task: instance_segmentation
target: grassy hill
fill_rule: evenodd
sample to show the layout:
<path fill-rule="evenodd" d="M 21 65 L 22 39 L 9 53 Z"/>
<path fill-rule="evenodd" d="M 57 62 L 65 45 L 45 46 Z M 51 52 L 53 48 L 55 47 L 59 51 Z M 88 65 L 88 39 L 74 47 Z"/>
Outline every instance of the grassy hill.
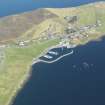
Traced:
<path fill-rule="evenodd" d="M 7 17 L 0 18 L 0 41 L 6 40 L 9 39 L 13 39 L 20 36 L 29 30 L 33 27 L 37 26 L 39 24 L 45 20 L 48 20 L 46 19 L 57 17 L 56 15 L 44 9 L 37 9 L 37 10 L 29 12 L 24 13 L 11 16 L 7 16 Z"/>
<path fill-rule="evenodd" d="M 88 41 L 96 39 L 102 36 L 103 35 L 105 35 L 105 2 L 97 2 L 99 3 L 95 3 L 86 5 L 78 6 L 79 7 L 66 8 L 45 8 L 52 13 L 57 15 L 58 16 L 60 20 L 64 20 L 64 17 L 70 16 L 68 17 L 76 16 L 78 17 L 78 21 L 76 22 L 75 27 L 78 28 L 87 26 L 96 24 L 98 20 L 99 22 L 100 20 L 101 26 L 94 28 L 91 30 L 86 32 L 85 34 L 89 35 L 89 38 L 85 40 L 79 40 L 80 43 L 76 42 L 74 43 L 80 44 L 88 42 Z"/>
<path fill-rule="evenodd" d="M 79 17 L 77 25 L 79 26 L 83 26 L 91 24 L 94 24 L 96 21 L 96 19 L 100 19 L 100 22 L 101 20 L 103 24 L 105 24 L 104 20 L 105 14 L 105 2 L 98 2 L 100 3 L 95 3 L 81 6 L 77 7 L 67 8 L 59 8 L 61 9 L 57 8 L 48 8 L 46 9 L 52 13 L 56 14 L 56 15 L 60 17 L 58 18 L 64 19 L 65 16 L 73 16 L 77 15 Z"/>

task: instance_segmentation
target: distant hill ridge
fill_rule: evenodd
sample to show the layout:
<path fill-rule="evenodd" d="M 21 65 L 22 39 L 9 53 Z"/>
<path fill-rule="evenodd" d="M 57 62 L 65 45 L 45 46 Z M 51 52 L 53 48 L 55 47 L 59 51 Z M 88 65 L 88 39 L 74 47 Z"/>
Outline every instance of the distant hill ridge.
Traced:
<path fill-rule="evenodd" d="M 21 35 L 34 26 L 39 24 L 45 20 L 51 18 L 57 17 L 58 16 L 54 14 L 45 9 L 38 9 L 30 12 L 26 12 L 24 13 L 11 16 L 7 16 L 7 17 L 0 18 L 0 41 L 3 40 L 9 39 L 21 36 Z"/>
<path fill-rule="evenodd" d="M 85 22 L 87 25 L 87 23 L 91 24 L 95 19 L 96 17 L 94 16 L 95 10 L 94 12 L 94 7 L 99 11 L 103 10 L 104 11 L 105 11 L 105 2 L 99 2 L 97 3 L 92 3 L 90 4 L 77 7 L 69 8 L 53 8 L 37 9 L 33 11 L 23 13 L 15 15 L 8 16 L 1 18 L 0 19 L 0 42 L 3 41 L 14 39 L 18 37 L 20 37 L 24 35 L 28 36 L 28 34 L 29 34 L 33 35 L 30 37 L 33 37 L 38 36 L 41 32 L 41 30 L 44 30 L 50 23 L 54 25 L 56 25 L 56 27 L 60 29 L 57 29 L 62 31 L 62 29 L 66 23 L 63 17 L 67 15 L 74 15 L 78 14 L 80 17 L 80 23 L 82 26 Z M 104 12 L 101 15 L 103 16 L 105 15 Z M 103 19 L 102 22 L 104 22 Z M 62 24 L 63 23 L 65 24 Z"/>

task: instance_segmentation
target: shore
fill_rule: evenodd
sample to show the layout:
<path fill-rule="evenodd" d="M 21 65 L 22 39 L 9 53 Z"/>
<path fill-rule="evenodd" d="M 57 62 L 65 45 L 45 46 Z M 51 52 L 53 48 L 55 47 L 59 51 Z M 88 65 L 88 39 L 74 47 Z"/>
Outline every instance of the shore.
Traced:
<path fill-rule="evenodd" d="M 74 51 L 72 50 L 71 52 L 63 55 L 56 59 L 52 61 L 49 61 L 39 60 L 40 63 L 40 61 L 46 63 L 47 63 L 51 64 L 49 63 L 53 63 L 57 61 L 66 56 L 73 54 Z"/>
<path fill-rule="evenodd" d="M 58 44 L 56 45 L 54 45 L 43 50 L 42 53 L 37 56 L 38 57 L 33 58 L 33 59 L 29 65 L 31 66 L 27 66 L 27 71 L 24 76 L 22 80 L 20 82 L 17 87 L 17 89 L 15 89 L 12 95 L 6 105 L 12 105 L 13 104 L 13 100 L 16 98 L 16 94 L 18 94 L 18 93 L 23 87 L 26 82 L 27 82 L 31 75 L 31 69 L 32 65 L 36 64 L 36 63 L 40 62 L 39 57 L 43 56 L 45 54 L 50 50 L 54 48 L 57 48 L 61 45 Z M 74 47 L 83 45 L 91 41 L 98 41 L 94 39 L 95 40 L 91 40 L 87 42 L 80 44 L 78 44 Z M 52 61 L 51 63 L 53 63 Z M 98 38 L 97 37 L 97 39 L 98 39 Z M 100 37 L 100 39 L 101 39 L 101 38 Z M 66 56 L 66 55 L 65 54 L 65 56 Z M 59 59 L 58 58 L 58 60 L 59 60 Z M 12 100 L 12 101 L 11 102 L 11 100 Z"/>
<path fill-rule="evenodd" d="M 56 45 L 51 45 L 51 46 L 43 50 L 41 54 L 40 54 L 34 58 L 33 59 L 30 63 L 29 65 L 31 66 L 28 66 L 27 64 L 27 70 L 25 71 L 27 71 L 24 76 L 25 77 L 21 77 L 24 79 L 21 80 L 16 88 L 13 92 L 9 100 L 5 105 L 12 105 L 13 104 L 13 100 L 16 98 L 16 94 L 18 94 L 18 93 L 24 86 L 26 82 L 27 82 L 31 75 L 32 69 L 31 69 L 33 64 L 33 60 L 36 62 L 34 64 L 38 62 L 38 58 L 44 54 L 50 49 L 57 47 L 58 47 L 58 43 L 57 45 L 55 44 Z"/>
<path fill-rule="evenodd" d="M 32 65 L 34 65 L 36 63 L 40 62 L 39 58 L 44 55 L 50 50 L 54 48 L 59 48 L 60 47 L 59 43 L 58 45 L 53 46 L 44 50 L 37 58 L 33 58 Z"/>

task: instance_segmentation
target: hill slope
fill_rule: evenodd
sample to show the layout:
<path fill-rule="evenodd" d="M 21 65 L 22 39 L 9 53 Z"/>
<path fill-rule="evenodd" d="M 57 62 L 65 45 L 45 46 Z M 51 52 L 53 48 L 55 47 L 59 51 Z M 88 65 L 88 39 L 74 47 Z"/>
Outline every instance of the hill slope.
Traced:
<path fill-rule="evenodd" d="M 40 9 L 30 12 L 20 14 L 11 16 L 7 16 L 7 17 L 0 18 L 0 41 L 3 40 L 5 40 L 18 37 L 20 36 L 28 30 L 32 28 L 32 27 L 37 25 L 44 21 L 45 20 L 51 18 L 57 17 L 56 15 L 44 9 Z"/>
<path fill-rule="evenodd" d="M 105 20 L 104 22 L 105 14 L 105 3 L 103 2 L 99 2 L 101 3 L 95 3 L 87 5 L 71 8 L 61 8 L 63 9 L 55 8 L 55 9 L 53 8 L 39 9 L 32 11 L 16 15 L 4 17 L 5 18 L 0 18 L 0 41 L 3 41 L 8 40 L 15 39 L 19 37 L 20 37 L 20 39 L 36 38 L 41 36 L 43 33 L 44 32 L 48 29 L 51 24 L 53 28 L 54 26 L 56 30 L 56 32 L 57 32 L 61 34 L 65 27 L 67 27 L 68 24 L 67 21 L 65 21 L 64 17 L 69 16 L 78 16 L 78 18 L 77 27 L 86 26 L 86 25 L 95 24 L 96 22 L 96 20 L 100 20 L 102 24 L 102 26 L 98 29 L 98 32 L 103 33 L 101 34 L 105 33 L 104 29 L 105 27 Z"/>

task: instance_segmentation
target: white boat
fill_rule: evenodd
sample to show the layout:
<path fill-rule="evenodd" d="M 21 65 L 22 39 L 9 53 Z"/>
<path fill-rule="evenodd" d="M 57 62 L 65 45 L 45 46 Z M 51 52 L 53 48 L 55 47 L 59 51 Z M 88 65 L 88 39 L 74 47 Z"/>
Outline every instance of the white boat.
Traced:
<path fill-rule="evenodd" d="M 52 59 L 53 57 L 49 55 L 44 55 L 45 58 Z"/>
<path fill-rule="evenodd" d="M 49 54 L 58 55 L 58 52 L 51 51 L 48 52 Z"/>

